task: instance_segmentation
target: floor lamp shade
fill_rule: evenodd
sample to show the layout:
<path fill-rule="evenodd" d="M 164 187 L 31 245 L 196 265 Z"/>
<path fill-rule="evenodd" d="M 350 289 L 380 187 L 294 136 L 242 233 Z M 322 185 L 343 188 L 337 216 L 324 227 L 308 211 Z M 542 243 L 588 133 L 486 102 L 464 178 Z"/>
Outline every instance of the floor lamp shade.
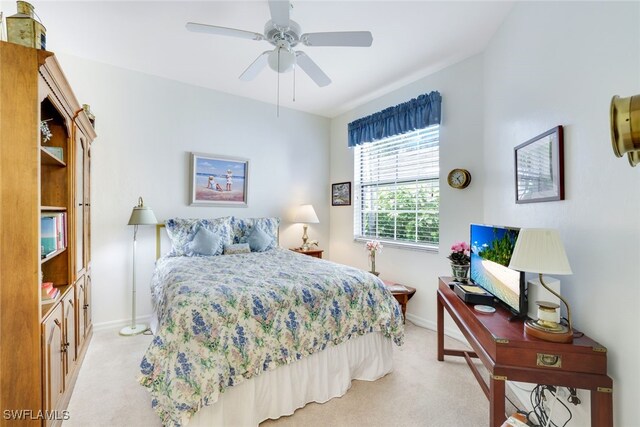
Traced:
<path fill-rule="evenodd" d="M 134 207 L 129 220 L 128 225 L 154 225 L 158 223 L 156 218 L 151 208 L 146 206 L 144 206 L 142 197 L 139 198 L 138 206 Z"/>
<path fill-rule="evenodd" d="M 133 265 L 132 298 L 132 315 L 131 324 L 121 329 L 120 334 L 126 336 L 137 335 L 145 332 L 149 327 L 145 324 L 140 324 L 136 323 L 136 263 L 135 259 L 136 255 L 136 248 L 138 225 L 153 225 L 157 224 L 157 220 L 151 208 L 144 206 L 142 197 L 139 196 L 138 205 L 133 208 L 128 224 L 134 226 L 133 253 Z"/>

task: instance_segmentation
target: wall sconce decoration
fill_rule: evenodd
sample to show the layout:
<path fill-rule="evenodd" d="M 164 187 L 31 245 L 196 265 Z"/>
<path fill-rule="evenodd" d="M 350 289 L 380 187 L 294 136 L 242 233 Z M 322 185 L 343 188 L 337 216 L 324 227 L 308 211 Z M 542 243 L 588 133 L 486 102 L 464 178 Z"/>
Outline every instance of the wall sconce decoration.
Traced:
<path fill-rule="evenodd" d="M 626 153 L 628 157 L 630 165 L 634 167 L 640 162 L 640 95 L 623 98 L 616 95 L 611 99 L 610 114 L 610 118 L 612 145 L 614 153 L 617 157 L 621 157 Z"/>

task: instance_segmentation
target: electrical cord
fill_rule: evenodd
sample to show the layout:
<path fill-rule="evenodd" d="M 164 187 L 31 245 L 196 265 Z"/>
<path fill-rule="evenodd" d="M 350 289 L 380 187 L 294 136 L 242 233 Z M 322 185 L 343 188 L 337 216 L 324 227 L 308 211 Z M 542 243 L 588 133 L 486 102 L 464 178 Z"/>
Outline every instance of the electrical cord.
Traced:
<path fill-rule="evenodd" d="M 554 401 L 558 401 L 566 410 L 570 417 L 561 425 L 564 427 L 569 423 L 573 416 L 571 411 L 567 405 L 557 396 L 557 389 L 555 386 L 543 385 L 537 385 L 531 393 L 530 396 L 530 400 L 533 410 L 527 413 L 527 421 L 535 425 L 558 427 L 551 419 L 550 415 L 547 415 L 544 403 L 547 399 L 544 393 L 548 391 L 552 394 Z M 574 396 L 575 389 L 569 389 L 570 397 Z M 535 422 L 531 417 L 532 413 L 536 418 Z"/>

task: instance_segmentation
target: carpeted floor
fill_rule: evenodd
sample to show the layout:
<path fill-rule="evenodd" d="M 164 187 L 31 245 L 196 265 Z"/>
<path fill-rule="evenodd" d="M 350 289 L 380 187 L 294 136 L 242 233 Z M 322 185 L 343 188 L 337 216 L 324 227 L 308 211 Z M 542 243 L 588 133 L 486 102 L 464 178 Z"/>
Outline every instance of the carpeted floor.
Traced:
<path fill-rule="evenodd" d="M 394 371 L 376 382 L 354 381 L 346 395 L 323 404 L 312 403 L 298 410 L 291 416 L 264 422 L 261 427 L 312 426 L 460 426 L 486 426 L 488 421 L 488 402 L 463 359 L 449 357 L 443 363 L 436 360 L 436 333 L 407 323 L 405 345 L 400 348 L 394 346 Z M 70 418 L 62 427 L 89 426 L 161 426 L 160 421 L 151 408 L 148 392 L 136 382 L 139 362 L 150 341 L 151 336 L 120 337 L 115 330 L 95 332 L 89 347 L 69 405 Z M 465 348 L 460 342 L 446 338 L 446 347 Z"/>

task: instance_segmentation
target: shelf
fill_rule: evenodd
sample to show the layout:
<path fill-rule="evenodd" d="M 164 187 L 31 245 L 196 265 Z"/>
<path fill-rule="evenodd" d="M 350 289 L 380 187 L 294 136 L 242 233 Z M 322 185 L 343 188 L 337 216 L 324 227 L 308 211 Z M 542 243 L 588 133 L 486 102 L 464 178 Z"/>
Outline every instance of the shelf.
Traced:
<path fill-rule="evenodd" d="M 41 157 L 41 164 L 45 165 L 49 165 L 62 167 L 66 167 L 66 163 L 63 161 L 54 156 L 43 147 L 40 147 Z"/>
<path fill-rule="evenodd" d="M 67 210 L 67 208 L 66 207 L 48 206 L 41 206 L 40 209 L 42 211 L 49 211 L 62 212 L 66 212 Z"/>
<path fill-rule="evenodd" d="M 54 258 L 59 255 L 63 253 L 67 250 L 67 248 L 63 248 L 56 251 L 41 259 L 41 264 L 43 264 Z"/>
<path fill-rule="evenodd" d="M 53 286 L 60 289 L 59 293 L 55 300 L 44 303 L 41 302 L 41 320 L 45 319 L 60 300 L 64 297 L 70 287 L 69 283 L 64 285 Z"/>

